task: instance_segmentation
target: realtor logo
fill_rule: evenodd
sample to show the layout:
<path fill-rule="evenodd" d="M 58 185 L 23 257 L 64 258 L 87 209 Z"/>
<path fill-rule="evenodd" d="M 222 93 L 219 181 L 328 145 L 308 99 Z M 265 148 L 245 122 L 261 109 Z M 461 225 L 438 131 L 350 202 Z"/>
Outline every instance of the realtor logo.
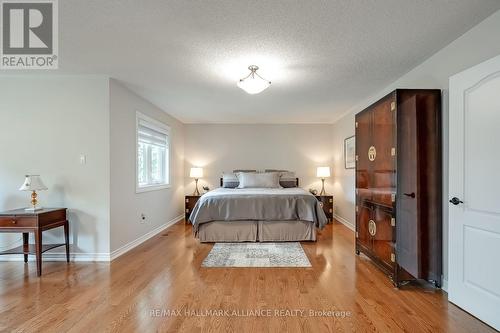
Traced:
<path fill-rule="evenodd" d="M 29 1 L 0 0 L 0 7 L 1 29 L 0 55 L 1 59 L 0 64 L 0 69 L 57 69 L 58 65 L 58 42 L 57 29 L 58 25 L 57 4 L 57 0 L 33 0 Z"/>

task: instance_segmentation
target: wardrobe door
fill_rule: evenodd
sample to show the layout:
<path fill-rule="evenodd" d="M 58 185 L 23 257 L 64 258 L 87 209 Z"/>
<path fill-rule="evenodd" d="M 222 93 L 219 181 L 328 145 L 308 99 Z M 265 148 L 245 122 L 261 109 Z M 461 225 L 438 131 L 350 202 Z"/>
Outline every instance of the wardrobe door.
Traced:
<path fill-rule="evenodd" d="M 373 213 L 372 221 L 374 221 L 375 227 L 373 234 L 373 251 L 378 258 L 386 265 L 388 269 L 391 269 L 393 262 L 391 256 L 394 252 L 393 233 L 393 228 L 391 224 L 392 212 L 384 207 L 379 207 L 375 206 Z"/>
<path fill-rule="evenodd" d="M 357 220 L 357 230 L 358 234 L 357 243 L 365 248 L 365 249 L 370 250 L 372 249 L 372 237 L 370 234 L 370 222 L 372 219 L 372 211 L 371 207 L 361 205 L 358 207 Z"/>
<path fill-rule="evenodd" d="M 356 154 L 357 158 L 356 165 L 356 184 L 357 204 L 361 205 L 364 201 L 372 199 L 370 169 L 370 162 L 366 153 L 371 145 L 371 124 L 372 112 L 368 110 L 356 115 Z"/>
<path fill-rule="evenodd" d="M 395 113 L 394 94 L 392 94 L 382 100 L 374 106 L 372 122 L 372 145 L 364 152 L 371 164 L 372 170 L 371 180 L 372 190 L 372 200 L 377 203 L 392 207 L 392 194 L 396 193 L 395 164 L 395 158 L 393 149 L 395 146 L 395 132 L 396 128 L 395 117 Z"/>
<path fill-rule="evenodd" d="M 398 186 L 397 209 L 397 261 L 399 265 L 412 275 L 417 278 L 421 276 L 419 238 L 421 235 L 418 212 L 419 193 L 417 184 L 418 162 L 417 111 L 416 96 L 401 94 L 398 109 Z"/>

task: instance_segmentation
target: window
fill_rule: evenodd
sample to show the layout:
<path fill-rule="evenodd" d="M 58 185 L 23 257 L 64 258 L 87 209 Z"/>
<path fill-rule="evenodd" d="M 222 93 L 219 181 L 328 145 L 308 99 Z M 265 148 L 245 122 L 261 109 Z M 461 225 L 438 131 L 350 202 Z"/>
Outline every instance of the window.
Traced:
<path fill-rule="evenodd" d="M 166 188 L 170 186 L 170 144 L 169 127 L 138 112 L 136 116 L 137 136 L 137 168 L 136 191 L 141 192 Z"/>

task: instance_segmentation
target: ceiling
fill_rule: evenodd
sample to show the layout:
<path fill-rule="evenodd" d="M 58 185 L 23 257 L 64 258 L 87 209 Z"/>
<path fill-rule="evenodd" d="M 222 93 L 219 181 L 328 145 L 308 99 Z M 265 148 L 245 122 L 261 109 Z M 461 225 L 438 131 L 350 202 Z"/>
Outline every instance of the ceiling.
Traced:
<path fill-rule="evenodd" d="M 313 123 L 332 122 L 364 98 L 380 90 L 500 8 L 499 0 L 381 0 L 289 1 L 285 0 L 253 1 L 201 1 L 66 0 L 59 1 L 60 73 L 106 74 L 119 80 L 136 92 L 185 123 Z M 248 95 L 236 86 L 237 79 L 248 75 L 247 67 L 252 64 L 260 66 L 259 74 L 272 82 L 271 87 L 257 95 Z"/>

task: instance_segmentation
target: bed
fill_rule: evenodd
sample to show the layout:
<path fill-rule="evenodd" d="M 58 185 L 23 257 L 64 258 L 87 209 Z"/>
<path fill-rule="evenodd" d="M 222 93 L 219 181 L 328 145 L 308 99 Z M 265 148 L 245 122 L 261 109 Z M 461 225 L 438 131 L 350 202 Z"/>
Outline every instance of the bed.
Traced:
<path fill-rule="evenodd" d="M 316 241 L 316 228 L 322 229 L 328 221 L 318 201 L 313 195 L 301 188 L 294 187 L 290 188 L 219 188 L 205 194 L 199 199 L 192 212 L 189 219 L 193 226 L 194 235 L 202 242 L 260 242 L 293 241 Z"/>

